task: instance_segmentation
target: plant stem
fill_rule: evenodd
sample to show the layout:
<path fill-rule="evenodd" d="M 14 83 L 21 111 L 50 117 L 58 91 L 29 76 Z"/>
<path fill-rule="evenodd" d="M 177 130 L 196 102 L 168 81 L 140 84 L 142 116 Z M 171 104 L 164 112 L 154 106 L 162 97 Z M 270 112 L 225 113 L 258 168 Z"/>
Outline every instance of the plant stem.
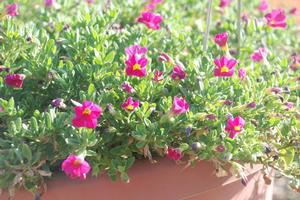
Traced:
<path fill-rule="evenodd" d="M 206 20 L 206 29 L 203 42 L 203 50 L 206 51 L 207 49 L 208 40 L 209 36 L 210 28 L 211 17 L 212 9 L 212 0 L 209 0 L 208 3 L 207 15 Z"/>
<path fill-rule="evenodd" d="M 240 55 L 241 41 L 241 14 L 242 4 L 242 0 L 238 0 L 238 4 L 237 17 L 237 25 L 238 39 L 237 37 L 238 41 L 238 45 L 237 54 Z"/>

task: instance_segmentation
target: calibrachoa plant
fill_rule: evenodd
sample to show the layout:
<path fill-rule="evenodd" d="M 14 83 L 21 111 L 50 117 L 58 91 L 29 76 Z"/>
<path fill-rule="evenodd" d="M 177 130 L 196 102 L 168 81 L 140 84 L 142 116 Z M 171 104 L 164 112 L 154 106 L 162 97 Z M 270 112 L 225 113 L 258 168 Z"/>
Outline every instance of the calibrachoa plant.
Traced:
<path fill-rule="evenodd" d="M 207 49 L 202 47 L 205 36 L 206 1 L 192 0 L 134 0 L 130 1 L 116 0 L 98 1 L 44 0 L 22 1 L 1 1 L 0 63 L 0 188 L 8 189 L 12 196 L 16 187 L 21 187 L 40 195 L 46 178 L 61 170 L 70 178 L 85 179 L 104 171 L 115 181 L 119 176 L 126 182 L 130 181 L 127 172 L 136 160 L 146 157 L 153 163 L 158 156 L 177 161 L 173 164 L 190 163 L 196 164 L 200 159 L 213 161 L 217 170 L 228 173 L 215 173 L 218 177 L 230 173 L 240 177 L 242 184 L 247 185 L 244 169 L 245 164 L 262 164 L 266 184 L 270 184 L 269 169 L 274 168 L 290 179 L 292 189 L 300 191 L 300 112 L 299 108 L 300 100 L 300 49 L 294 17 L 295 12 L 272 7 L 265 1 L 246 1 L 242 11 L 241 30 L 236 29 L 236 8 L 237 1 L 224 0 L 212 2 L 213 13 Z M 242 33 L 238 45 L 239 30 Z"/>

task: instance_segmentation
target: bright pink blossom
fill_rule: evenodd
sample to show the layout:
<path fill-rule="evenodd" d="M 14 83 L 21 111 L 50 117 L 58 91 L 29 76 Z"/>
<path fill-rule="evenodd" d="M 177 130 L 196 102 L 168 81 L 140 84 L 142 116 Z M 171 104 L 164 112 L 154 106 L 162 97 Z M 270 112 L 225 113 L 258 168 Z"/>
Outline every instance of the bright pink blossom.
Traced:
<path fill-rule="evenodd" d="M 45 7 L 51 7 L 55 5 L 56 1 L 57 0 L 44 0 Z"/>
<path fill-rule="evenodd" d="M 227 49 L 228 33 L 226 32 L 222 33 L 220 33 L 216 34 L 215 38 L 214 39 L 215 43 L 223 49 L 221 50 L 227 50 Z"/>
<path fill-rule="evenodd" d="M 85 1 L 89 4 L 91 4 L 95 3 L 95 0 L 87 0 Z"/>
<path fill-rule="evenodd" d="M 224 8 L 228 6 L 229 6 L 229 5 L 231 2 L 231 0 L 220 0 L 219 6 L 220 8 Z"/>
<path fill-rule="evenodd" d="M 261 0 L 258 8 L 261 12 L 262 10 L 262 12 L 267 10 L 269 6 L 267 1 L 265 0 Z"/>
<path fill-rule="evenodd" d="M 143 57 L 141 57 L 134 55 L 135 56 L 130 56 L 128 60 L 125 62 L 127 67 L 126 67 L 125 71 L 127 76 L 133 76 L 142 77 L 146 76 L 147 70 L 146 72 L 146 67 L 148 62 L 147 58 Z"/>
<path fill-rule="evenodd" d="M 97 125 L 97 120 L 100 116 L 102 113 L 102 108 L 92 102 L 88 101 L 84 101 L 81 106 L 77 106 L 74 108 L 75 116 L 72 121 L 72 125 L 75 127 L 79 128 L 84 127 L 86 128 L 95 129 Z"/>
<path fill-rule="evenodd" d="M 168 148 L 167 153 L 167 157 L 175 161 L 177 161 L 181 159 L 182 159 L 183 155 L 180 149 L 178 148 Z"/>
<path fill-rule="evenodd" d="M 281 9 L 273 9 L 272 12 L 269 13 L 265 15 L 265 18 L 267 21 L 268 26 L 275 28 L 285 28 L 287 27 L 286 20 L 285 12 Z"/>
<path fill-rule="evenodd" d="M 163 74 L 164 73 L 157 70 L 155 70 L 154 75 L 152 79 L 153 81 L 158 82 L 162 81 L 164 79 Z"/>
<path fill-rule="evenodd" d="M 6 5 L 6 12 L 9 16 L 14 17 L 19 15 L 18 10 L 18 5 L 15 3 L 11 4 Z"/>
<path fill-rule="evenodd" d="M 5 78 L 5 81 L 6 85 L 7 85 L 14 88 L 21 88 L 23 87 L 23 83 L 26 76 L 23 74 L 7 74 Z"/>
<path fill-rule="evenodd" d="M 134 93 L 135 91 L 133 87 L 131 86 L 129 82 L 125 81 L 122 85 L 122 89 L 127 92 L 130 93 Z"/>
<path fill-rule="evenodd" d="M 259 62 L 265 60 L 263 59 L 267 57 L 267 49 L 263 48 L 259 48 L 259 49 L 254 51 L 251 55 L 251 60 L 255 62 Z"/>
<path fill-rule="evenodd" d="M 79 178 L 83 180 L 86 179 L 86 176 L 89 172 L 91 168 L 88 162 L 84 160 L 85 159 L 81 156 L 79 156 L 71 154 L 63 162 L 61 166 L 62 170 L 71 178 L 73 179 L 75 178 Z"/>
<path fill-rule="evenodd" d="M 229 133 L 229 137 L 233 139 L 237 134 L 243 131 L 245 123 L 244 119 L 239 116 L 236 116 L 238 117 L 228 119 L 226 128 L 224 129 Z"/>
<path fill-rule="evenodd" d="M 186 75 L 186 73 L 183 68 L 183 67 L 179 65 L 175 65 L 172 72 L 171 76 L 173 80 L 181 80 L 185 79 Z"/>
<path fill-rule="evenodd" d="M 238 77 L 242 80 L 244 80 L 246 78 L 247 74 L 246 69 L 245 68 L 241 68 L 239 69 L 238 70 Z"/>
<path fill-rule="evenodd" d="M 227 77 L 232 76 L 234 72 L 234 68 L 237 63 L 238 62 L 234 59 L 231 59 L 224 56 L 223 56 L 219 59 L 215 59 L 214 61 L 214 65 L 215 63 L 216 67 L 214 71 L 214 76 L 221 77 Z"/>
<path fill-rule="evenodd" d="M 136 45 L 132 45 L 126 48 L 125 51 L 125 52 L 129 57 L 134 56 L 144 57 L 146 54 L 148 50 L 146 47 L 143 47 L 139 45 L 134 44 Z"/>
<path fill-rule="evenodd" d="M 132 98 L 133 97 L 128 97 L 127 101 L 125 102 L 121 105 L 122 109 L 127 110 L 125 111 L 133 112 L 139 105 L 139 100 L 138 100 L 134 102 Z"/>
<path fill-rule="evenodd" d="M 167 54 L 163 52 L 159 55 L 158 60 L 158 61 L 163 62 L 170 62 L 171 60 L 170 56 Z"/>
<path fill-rule="evenodd" d="M 289 13 L 292 15 L 297 15 L 298 11 L 296 7 L 295 7 L 291 9 L 290 9 Z"/>
<path fill-rule="evenodd" d="M 171 109 L 171 114 L 175 115 L 179 115 L 187 112 L 189 108 L 189 105 L 183 97 L 179 97 L 175 96 L 173 100 L 173 103 Z"/>
<path fill-rule="evenodd" d="M 163 19 L 162 18 L 159 14 L 157 14 L 150 12 L 143 12 L 137 20 L 138 22 L 143 23 L 149 28 L 155 30 L 156 30 L 160 29 L 161 25 L 160 25 Z"/>

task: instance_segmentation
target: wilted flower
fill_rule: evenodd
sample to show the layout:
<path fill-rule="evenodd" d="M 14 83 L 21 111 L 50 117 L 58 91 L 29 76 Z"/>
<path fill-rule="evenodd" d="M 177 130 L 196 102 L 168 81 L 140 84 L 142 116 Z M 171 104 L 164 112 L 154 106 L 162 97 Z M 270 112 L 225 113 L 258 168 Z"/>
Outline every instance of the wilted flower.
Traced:
<path fill-rule="evenodd" d="M 247 103 L 247 108 L 256 108 L 256 102 L 254 101 L 252 102 L 248 104 Z"/>
<path fill-rule="evenodd" d="M 14 17 L 19 15 L 18 10 L 18 5 L 15 3 L 11 4 L 6 5 L 6 12 L 9 16 Z"/>
<path fill-rule="evenodd" d="M 154 75 L 152 79 L 153 81 L 158 82 L 162 81 L 164 79 L 163 74 L 164 73 L 157 70 L 155 70 Z"/>
<path fill-rule="evenodd" d="M 219 6 L 220 8 L 224 8 L 228 6 L 231 2 L 231 0 L 220 0 Z"/>
<path fill-rule="evenodd" d="M 226 99 L 226 100 L 223 101 L 223 104 L 228 106 L 233 105 L 234 102 L 231 100 Z"/>
<path fill-rule="evenodd" d="M 286 20 L 285 12 L 281 9 L 273 9 L 272 12 L 265 15 L 265 18 L 267 21 L 268 26 L 275 28 L 285 28 L 287 27 Z"/>
<path fill-rule="evenodd" d="M 212 121 L 216 121 L 217 120 L 217 116 L 214 114 L 208 114 L 207 116 L 206 114 L 206 119 Z"/>
<path fill-rule="evenodd" d="M 257 8 L 261 11 L 266 11 L 267 10 L 269 6 L 267 1 L 265 0 L 261 0 L 260 3 L 259 7 Z"/>
<path fill-rule="evenodd" d="M 94 0 L 87 0 L 85 1 L 89 4 L 92 4 L 96 1 Z"/>
<path fill-rule="evenodd" d="M 134 44 L 136 45 L 132 45 L 130 46 L 125 49 L 125 53 L 130 57 L 132 56 L 143 57 L 145 56 L 148 50 L 146 47 L 143 47 L 139 45 Z"/>
<path fill-rule="evenodd" d="M 129 82 L 125 81 L 122 85 L 122 89 L 127 92 L 130 93 L 134 93 L 135 91 L 133 87 L 131 86 Z"/>
<path fill-rule="evenodd" d="M 22 88 L 23 86 L 23 82 L 26 76 L 23 74 L 8 74 L 7 76 L 6 74 L 5 81 L 6 85 L 7 85 L 14 88 Z"/>
<path fill-rule="evenodd" d="M 176 161 L 180 160 L 183 156 L 183 155 L 180 149 L 178 148 L 168 148 L 167 153 L 168 158 L 172 159 L 172 160 Z"/>
<path fill-rule="evenodd" d="M 155 30 L 156 30 L 160 29 L 161 23 L 163 19 L 162 18 L 159 14 L 157 14 L 150 12 L 143 12 L 137 20 L 138 22 L 143 23 L 149 28 Z"/>
<path fill-rule="evenodd" d="M 64 104 L 64 100 L 60 98 L 55 98 L 57 99 L 52 100 L 51 105 L 56 108 L 64 108 L 67 106 Z"/>
<path fill-rule="evenodd" d="M 7 72 L 11 71 L 10 70 L 10 68 L 2 66 L 0 66 L 0 73 L 4 71 Z"/>
<path fill-rule="evenodd" d="M 102 113 L 102 109 L 97 105 L 92 102 L 88 101 L 84 101 L 82 104 L 82 105 L 77 106 L 74 108 L 75 116 L 72 121 L 72 125 L 75 127 L 79 128 L 84 127 L 86 128 L 95 129 L 97 125 L 97 120 L 100 116 Z"/>
<path fill-rule="evenodd" d="M 175 65 L 172 72 L 171 76 L 173 80 L 181 80 L 185 79 L 186 75 L 185 71 L 184 71 L 183 67 L 182 67 L 179 65 Z"/>
<path fill-rule="evenodd" d="M 125 111 L 133 112 L 139 105 L 139 100 L 138 100 L 134 102 L 132 98 L 133 97 L 128 97 L 127 101 L 125 102 L 121 105 L 122 109 L 127 110 Z"/>
<path fill-rule="evenodd" d="M 267 57 L 267 49 L 263 48 L 259 48 L 259 49 L 254 51 L 251 55 L 251 60 L 255 62 L 259 62 L 265 60 L 263 59 Z"/>
<path fill-rule="evenodd" d="M 281 94 L 282 93 L 282 89 L 278 87 L 274 87 L 270 89 L 271 92 L 277 94 Z"/>
<path fill-rule="evenodd" d="M 222 33 L 220 33 L 216 34 L 215 38 L 214 39 L 215 43 L 219 46 L 220 46 L 223 51 L 227 51 L 228 49 L 227 45 L 228 37 L 228 33 L 226 32 Z"/>
<path fill-rule="evenodd" d="M 193 127 L 194 126 L 190 125 L 186 127 L 185 132 L 187 137 L 189 137 L 191 134 L 191 130 L 192 132 Z"/>
<path fill-rule="evenodd" d="M 159 55 L 158 60 L 158 61 L 163 62 L 170 62 L 171 60 L 170 56 L 167 54 L 163 52 Z"/>
<path fill-rule="evenodd" d="M 238 70 L 238 77 L 242 80 L 244 80 L 246 78 L 247 74 L 246 69 L 245 68 L 241 68 L 239 69 Z"/>
<path fill-rule="evenodd" d="M 237 116 L 237 117 L 229 119 L 228 119 L 226 128 L 224 129 L 229 133 L 229 137 L 233 139 L 237 134 L 243 131 L 245 123 L 244 119 L 239 116 Z"/>
<path fill-rule="evenodd" d="M 173 100 L 173 104 L 171 110 L 171 114 L 176 115 L 182 114 L 187 112 L 189 108 L 189 104 L 186 102 L 184 98 L 175 96 Z"/>
<path fill-rule="evenodd" d="M 247 24 L 249 20 L 249 17 L 247 13 L 245 11 L 243 14 L 242 12 L 242 17 L 241 17 L 243 21 Z"/>
<path fill-rule="evenodd" d="M 71 154 L 71 155 L 68 156 L 66 160 L 64 160 L 61 166 L 62 170 L 71 178 L 73 179 L 75 178 L 79 178 L 83 180 L 86 179 L 86 176 L 89 172 L 91 168 L 88 162 L 84 160 L 84 157 Z"/>
<path fill-rule="evenodd" d="M 287 108 L 287 110 L 292 109 L 294 105 L 294 103 L 292 102 L 286 102 L 285 105 Z"/>
<path fill-rule="evenodd" d="M 227 77 L 232 76 L 234 72 L 234 68 L 237 63 L 238 62 L 234 59 L 231 59 L 224 56 L 223 56 L 219 59 L 215 59 L 214 61 L 214 65 L 215 63 L 216 67 L 214 71 L 214 75 L 218 77 Z"/>
<path fill-rule="evenodd" d="M 216 151 L 220 153 L 223 153 L 225 151 L 225 147 L 222 145 L 220 145 L 216 147 Z"/>
<path fill-rule="evenodd" d="M 125 62 L 127 67 L 125 71 L 127 76 L 134 76 L 141 77 L 146 76 L 146 66 L 148 62 L 147 58 L 143 57 L 139 58 L 139 56 L 133 55 L 134 56 L 130 56 L 130 58 Z"/>
<path fill-rule="evenodd" d="M 291 9 L 290 9 L 289 13 L 292 15 L 297 15 L 298 11 L 296 7 L 295 7 Z"/>
<path fill-rule="evenodd" d="M 55 5 L 56 1 L 57 0 L 44 0 L 45 7 L 51 7 Z"/>

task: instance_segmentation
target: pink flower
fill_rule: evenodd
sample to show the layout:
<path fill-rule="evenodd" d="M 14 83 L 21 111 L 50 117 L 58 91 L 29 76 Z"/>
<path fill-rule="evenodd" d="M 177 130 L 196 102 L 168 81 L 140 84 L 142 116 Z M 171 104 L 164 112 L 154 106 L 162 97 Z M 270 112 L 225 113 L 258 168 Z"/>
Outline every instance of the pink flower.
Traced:
<path fill-rule="evenodd" d="M 96 1 L 92 0 L 87 0 L 85 1 L 89 4 L 92 4 Z"/>
<path fill-rule="evenodd" d="M 56 1 L 57 0 L 44 0 L 45 7 L 51 7 L 55 5 Z"/>
<path fill-rule="evenodd" d="M 18 10 L 18 5 L 15 3 L 11 4 L 6 5 L 6 11 L 9 16 L 14 17 L 19 15 Z"/>
<path fill-rule="evenodd" d="M 252 102 L 247 104 L 247 108 L 256 108 L 257 105 L 255 101 Z"/>
<path fill-rule="evenodd" d="M 234 68 L 237 63 L 238 62 L 234 59 L 231 59 L 224 56 L 223 56 L 219 59 L 215 59 L 214 61 L 214 65 L 215 63 L 216 67 L 214 71 L 214 76 L 221 77 L 227 77 L 232 76 L 234 72 Z"/>
<path fill-rule="evenodd" d="M 148 50 L 146 47 L 142 47 L 139 45 L 133 45 L 129 46 L 129 47 L 125 49 L 125 53 L 130 57 L 133 56 L 137 56 L 137 55 L 141 57 L 144 57 L 146 54 Z"/>
<path fill-rule="evenodd" d="M 158 14 L 157 14 L 150 12 L 143 12 L 139 18 L 137 20 L 138 22 L 143 23 L 149 28 L 155 30 L 161 29 L 160 28 L 160 24 L 162 21 L 162 17 Z"/>
<path fill-rule="evenodd" d="M 186 74 L 182 66 L 178 65 L 175 65 L 172 72 L 171 76 L 173 80 L 181 80 L 185 79 L 186 75 Z"/>
<path fill-rule="evenodd" d="M 170 56 L 167 54 L 163 52 L 159 55 L 158 60 L 158 61 L 163 62 L 170 62 L 171 60 Z"/>
<path fill-rule="evenodd" d="M 267 10 L 269 6 L 268 7 L 268 2 L 265 0 L 261 0 L 260 3 L 259 7 L 258 8 L 261 12 L 262 10 L 262 12 Z"/>
<path fill-rule="evenodd" d="M 263 59 L 267 57 L 267 49 L 263 48 L 259 48 L 259 49 L 254 51 L 251 56 L 251 60 L 255 62 L 259 62 L 265 60 Z"/>
<path fill-rule="evenodd" d="M 154 77 L 152 79 L 153 81 L 158 82 L 162 81 L 164 79 L 163 74 L 164 73 L 157 70 L 155 70 L 154 75 Z"/>
<path fill-rule="evenodd" d="M 244 12 L 242 15 L 242 17 L 241 17 L 243 21 L 247 24 L 249 20 L 249 18 L 248 13 Z"/>
<path fill-rule="evenodd" d="M 72 125 L 77 128 L 85 127 L 86 128 L 95 129 L 97 125 L 97 120 L 100 116 L 102 113 L 102 108 L 92 102 L 88 101 L 84 101 L 81 106 L 76 106 L 74 109 L 75 112 L 75 116 L 72 121 Z"/>
<path fill-rule="evenodd" d="M 230 100 L 227 99 L 223 101 L 223 104 L 227 106 L 230 106 L 234 104 L 235 103 L 231 100 Z"/>
<path fill-rule="evenodd" d="M 228 119 L 226 128 L 224 129 L 229 133 L 229 137 L 233 139 L 237 134 L 243 131 L 245 123 L 244 119 L 239 116 L 236 116 L 238 117 Z"/>
<path fill-rule="evenodd" d="M 121 105 L 122 109 L 127 110 L 125 111 L 133 112 L 139 105 L 139 100 L 138 100 L 134 102 L 132 98 L 133 97 L 128 97 L 127 101 L 125 102 Z"/>
<path fill-rule="evenodd" d="M 297 15 L 298 11 L 296 7 L 295 7 L 291 9 L 290 9 L 289 13 L 292 15 Z"/>
<path fill-rule="evenodd" d="M 85 159 L 81 156 L 79 156 L 71 154 L 63 162 L 61 166 L 62 170 L 71 178 L 73 179 L 75 178 L 79 178 L 83 180 L 86 179 L 86 176 L 89 172 L 91 168 L 88 162 L 84 160 Z"/>
<path fill-rule="evenodd" d="M 227 50 L 228 48 L 227 49 L 228 34 L 229 33 L 226 32 L 217 34 L 216 35 L 214 39 L 215 43 L 218 45 L 223 49 L 221 50 Z"/>
<path fill-rule="evenodd" d="M 279 9 L 273 9 L 271 13 L 266 14 L 265 17 L 267 21 L 268 26 L 275 28 L 285 28 L 287 27 L 286 20 L 285 12 L 283 10 Z"/>
<path fill-rule="evenodd" d="M 133 76 L 142 77 L 146 76 L 146 66 L 148 62 L 147 58 L 143 57 L 139 58 L 138 54 L 133 56 L 130 56 L 128 60 L 125 62 L 127 66 L 125 70 L 127 76 Z"/>
<path fill-rule="evenodd" d="M 23 74 L 7 74 L 5 78 L 5 81 L 6 85 L 7 85 L 14 88 L 22 88 L 23 86 L 23 82 L 26 76 Z"/>
<path fill-rule="evenodd" d="M 183 155 L 180 149 L 178 148 L 168 148 L 167 153 L 167 157 L 175 161 L 177 161 L 181 159 L 182 159 Z"/>
<path fill-rule="evenodd" d="M 294 104 L 293 102 L 286 102 L 285 105 L 287 108 L 287 110 L 289 110 L 293 108 Z"/>
<path fill-rule="evenodd" d="M 170 113 L 174 115 L 179 115 L 187 112 L 189 108 L 189 104 L 186 102 L 184 98 L 175 96 L 173 100 L 173 102 Z"/>
<path fill-rule="evenodd" d="M 223 153 L 225 151 L 225 147 L 222 145 L 220 145 L 216 147 L 216 151 L 220 152 L 218 153 Z"/>
<path fill-rule="evenodd" d="M 130 85 L 130 83 L 126 81 L 126 83 L 125 81 L 122 85 L 122 88 L 123 90 L 128 92 L 129 93 L 134 93 L 135 92 L 134 88 Z"/>
<path fill-rule="evenodd" d="M 228 6 L 231 2 L 231 0 L 220 0 L 219 6 L 220 8 L 224 8 Z"/>
<path fill-rule="evenodd" d="M 245 68 L 241 68 L 239 69 L 238 70 L 238 77 L 242 80 L 244 80 L 246 78 L 247 74 L 246 69 Z"/>
<path fill-rule="evenodd" d="M 0 113 L 3 113 L 4 111 L 4 110 L 1 106 L 0 108 Z"/>

